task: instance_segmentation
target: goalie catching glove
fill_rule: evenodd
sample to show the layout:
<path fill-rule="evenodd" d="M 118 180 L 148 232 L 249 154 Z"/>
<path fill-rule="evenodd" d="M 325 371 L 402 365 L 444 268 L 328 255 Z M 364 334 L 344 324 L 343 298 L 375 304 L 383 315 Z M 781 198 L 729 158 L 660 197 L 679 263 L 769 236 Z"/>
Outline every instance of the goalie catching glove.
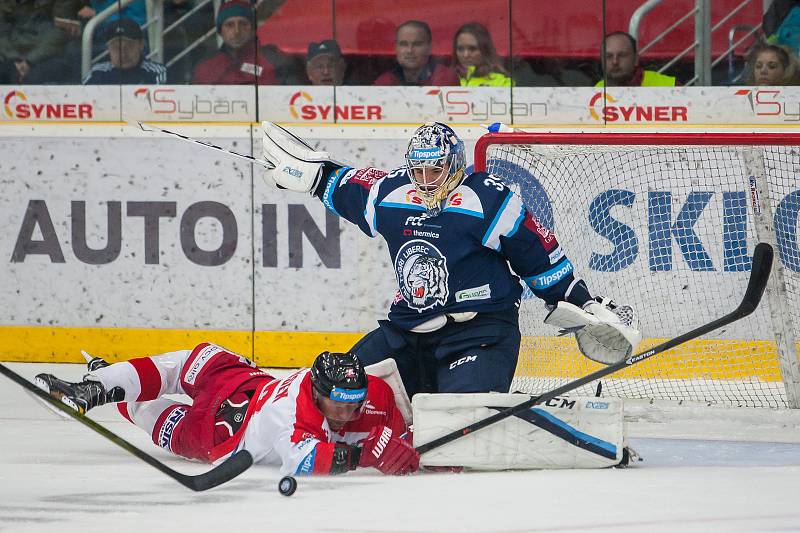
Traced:
<path fill-rule="evenodd" d="M 333 159 L 328 152 L 317 151 L 304 141 L 276 124 L 269 122 L 262 122 L 263 134 L 262 145 L 264 159 L 275 166 L 266 170 L 265 176 L 268 182 L 272 182 L 281 188 L 299 192 L 311 192 L 315 191 L 324 173 L 324 168 L 326 164 L 333 166 L 347 166 Z"/>
<path fill-rule="evenodd" d="M 636 314 L 630 306 L 617 306 L 610 299 L 599 297 L 588 302 L 581 308 L 564 301 L 559 301 L 556 307 L 552 309 L 543 322 L 563 329 L 560 334 L 574 333 L 580 350 L 587 358 L 607 365 L 619 362 L 629 357 L 642 338 Z"/>

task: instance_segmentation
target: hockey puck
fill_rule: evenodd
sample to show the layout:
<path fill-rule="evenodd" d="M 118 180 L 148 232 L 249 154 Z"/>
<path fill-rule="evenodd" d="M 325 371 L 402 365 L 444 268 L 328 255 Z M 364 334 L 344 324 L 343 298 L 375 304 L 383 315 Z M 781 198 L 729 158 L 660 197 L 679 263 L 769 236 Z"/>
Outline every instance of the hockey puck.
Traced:
<path fill-rule="evenodd" d="M 279 492 L 283 495 L 287 497 L 293 495 L 297 488 L 297 482 L 295 478 L 291 476 L 285 476 L 279 481 L 278 488 Z"/>

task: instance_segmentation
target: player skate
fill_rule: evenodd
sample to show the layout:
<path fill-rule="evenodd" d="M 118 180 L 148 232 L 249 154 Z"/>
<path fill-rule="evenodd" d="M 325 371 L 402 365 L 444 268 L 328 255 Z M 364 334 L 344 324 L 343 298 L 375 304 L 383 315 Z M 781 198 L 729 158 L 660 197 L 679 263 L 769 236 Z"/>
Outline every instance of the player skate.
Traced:
<path fill-rule="evenodd" d="M 88 379 L 75 383 L 62 380 L 52 375 L 43 373 L 36 376 L 34 382 L 41 389 L 71 408 L 83 414 L 92 408 L 112 402 L 120 402 L 124 397 L 124 390 L 120 387 L 115 387 L 108 391 L 104 387 L 99 381 Z"/>

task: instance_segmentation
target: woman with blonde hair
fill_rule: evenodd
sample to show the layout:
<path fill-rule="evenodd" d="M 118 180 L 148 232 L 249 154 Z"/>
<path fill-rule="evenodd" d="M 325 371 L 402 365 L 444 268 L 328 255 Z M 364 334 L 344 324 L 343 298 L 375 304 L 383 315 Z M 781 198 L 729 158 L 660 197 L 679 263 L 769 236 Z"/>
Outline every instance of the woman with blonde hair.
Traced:
<path fill-rule="evenodd" d="M 512 80 L 497 53 L 490 35 L 486 27 L 479 23 L 473 22 L 462 25 L 455 34 L 453 42 L 453 65 L 459 76 L 461 86 L 501 86 L 508 87 L 512 85 Z"/>
<path fill-rule="evenodd" d="M 798 59 L 788 47 L 782 45 L 766 43 L 759 43 L 753 49 L 748 56 L 747 64 L 748 68 L 748 74 L 746 80 L 746 85 L 763 86 L 798 85 Z"/>

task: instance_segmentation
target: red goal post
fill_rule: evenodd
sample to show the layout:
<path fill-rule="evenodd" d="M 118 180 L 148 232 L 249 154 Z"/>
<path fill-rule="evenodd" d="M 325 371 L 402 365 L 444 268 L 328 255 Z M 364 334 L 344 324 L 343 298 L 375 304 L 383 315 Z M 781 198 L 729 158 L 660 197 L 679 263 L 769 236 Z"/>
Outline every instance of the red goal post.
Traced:
<path fill-rule="evenodd" d="M 800 407 L 800 363 L 798 359 L 800 329 L 800 134 L 688 132 L 669 133 L 633 132 L 527 133 L 487 133 L 475 143 L 475 171 L 487 171 L 503 179 L 520 195 L 531 214 L 554 230 L 577 275 L 585 279 L 592 293 L 632 305 L 639 313 L 644 339 L 640 349 L 689 330 L 735 305 L 744 290 L 749 260 L 756 242 L 765 241 L 776 247 L 778 257 L 764 303 L 754 316 L 731 328 L 710 335 L 602 382 L 603 394 L 622 397 L 671 400 L 754 407 Z M 523 338 L 514 388 L 537 394 L 592 371 L 597 366 L 579 353 L 572 338 L 554 337 L 555 332 L 543 324 L 544 306 L 527 291 L 519 314 Z M 595 383 L 577 393 L 593 394 Z"/>
<path fill-rule="evenodd" d="M 497 145 L 529 144 L 538 145 L 598 145 L 602 146 L 621 145 L 643 146 L 650 145 L 681 145 L 688 146 L 707 145 L 800 146 L 800 134 L 793 133 L 709 132 L 660 133 L 656 132 L 610 132 L 606 133 L 594 132 L 519 132 L 489 133 L 480 137 L 476 143 L 474 158 L 474 167 L 476 171 L 486 171 L 486 155 L 490 146 Z"/>

